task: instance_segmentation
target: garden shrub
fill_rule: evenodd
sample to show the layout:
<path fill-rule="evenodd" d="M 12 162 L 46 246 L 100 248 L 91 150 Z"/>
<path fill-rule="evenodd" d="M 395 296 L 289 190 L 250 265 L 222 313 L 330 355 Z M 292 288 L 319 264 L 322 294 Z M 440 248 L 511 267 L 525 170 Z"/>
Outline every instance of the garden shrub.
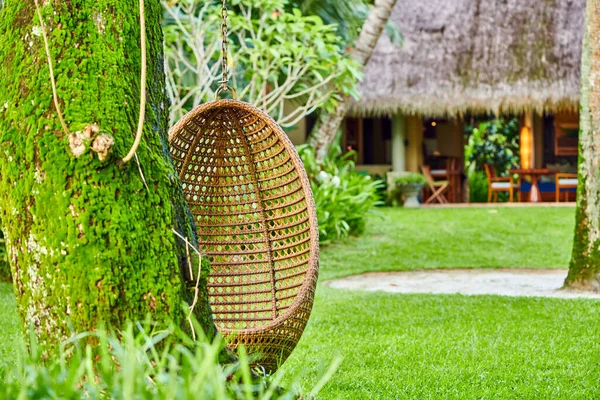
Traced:
<path fill-rule="evenodd" d="M 475 170 L 483 171 L 483 167 L 486 163 L 494 166 L 498 175 L 505 175 L 509 169 L 518 167 L 519 163 L 519 123 L 517 118 L 509 118 L 501 117 L 483 121 L 476 126 L 472 125 L 466 127 L 467 139 L 467 143 L 465 147 L 465 158 L 467 165 L 467 171 L 472 165 Z"/>
<path fill-rule="evenodd" d="M 319 226 L 320 243 L 328 243 L 352 235 L 359 235 L 363 233 L 367 215 L 374 212 L 374 207 L 381 204 L 380 190 L 383 185 L 382 181 L 374 179 L 368 175 L 359 173 L 355 169 L 355 152 L 342 153 L 340 147 L 334 147 L 321 165 L 316 162 L 313 149 L 307 145 L 302 145 L 298 149 L 308 174 L 315 201 Z"/>
<path fill-rule="evenodd" d="M 487 202 L 488 190 L 488 184 L 486 176 L 484 172 L 475 170 L 468 174 L 469 184 L 469 202 L 474 203 Z"/>
<path fill-rule="evenodd" d="M 469 183 L 470 202 L 487 202 L 488 183 L 484 170 L 484 164 L 489 164 L 493 166 L 500 177 L 507 174 L 509 169 L 519 167 L 519 123 L 517 118 L 510 118 L 502 117 L 481 121 L 477 125 L 473 124 L 466 127 L 465 168 Z M 507 194 L 501 193 L 500 200 L 505 202 L 508 198 Z"/>
<path fill-rule="evenodd" d="M 418 173 L 407 173 L 406 175 L 400 176 L 394 181 L 397 186 L 415 185 L 419 185 L 424 186 L 427 182 L 426 178 L 422 174 Z"/>
<path fill-rule="evenodd" d="M 23 350 L 17 365 L 10 371 L 0 371 L 0 398 L 6 400 L 31 398 L 40 399 L 115 399 L 119 400 L 156 399 L 295 399 L 301 394 L 294 390 L 290 391 L 279 388 L 280 376 L 267 377 L 251 370 L 249 361 L 242 351 L 238 362 L 221 366 L 219 359 L 223 353 L 223 343 L 217 339 L 212 344 L 203 337 L 195 341 L 177 329 L 152 330 L 149 324 L 131 324 L 118 335 L 103 329 L 94 332 L 78 335 L 62 344 L 57 357 L 46 360 L 36 342 L 32 338 L 29 352 Z M 317 391 L 331 375 L 332 371 L 322 378 L 313 391 Z"/>
<path fill-rule="evenodd" d="M 304 15 L 290 0 L 231 0 L 228 4 L 230 8 L 228 15 L 228 57 L 231 67 L 229 84 L 235 89 L 240 99 L 254 105 L 269 114 L 281 127 L 292 127 L 316 109 L 324 109 L 331 112 L 343 96 L 358 98 L 356 84 L 361 75 L 359 63 L 349 57 L 345 50 L 347 45 L 337 33 L 337 26 L 324 23 L 318 16 Z M 165 12 L 164 24 L 165 44 L 165 67 L 167 91 L 171 101 L 170 116 L 172 124 L 197 105 L 213 100 L 215 91 L 221 84 L 220 66 L 221 38 L 221 3 L 214 1 L 182 0 L 174 1 L 162 0 Z"/>

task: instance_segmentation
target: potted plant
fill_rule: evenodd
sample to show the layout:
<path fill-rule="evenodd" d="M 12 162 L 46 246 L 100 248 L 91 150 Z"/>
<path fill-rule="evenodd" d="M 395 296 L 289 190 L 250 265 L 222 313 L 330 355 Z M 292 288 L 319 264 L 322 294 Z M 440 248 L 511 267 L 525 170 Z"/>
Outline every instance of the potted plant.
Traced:
<path fill-rule="evenodd" d="M 418 195 L 426 183 L 426 179 L 422 174 L 416 173 L 408 173 L 395 179 L 396 190 L 402 201 L 405 208 L 415 208 L 420 206 Z"/>

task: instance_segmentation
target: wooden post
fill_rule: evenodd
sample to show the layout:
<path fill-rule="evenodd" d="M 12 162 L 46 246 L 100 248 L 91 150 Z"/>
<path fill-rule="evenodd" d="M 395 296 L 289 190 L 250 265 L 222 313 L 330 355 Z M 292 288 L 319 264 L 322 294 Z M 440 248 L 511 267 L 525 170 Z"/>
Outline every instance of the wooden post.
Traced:
<path fill-rule="evenodd" d="M 402 172 L 406 171 L 405 140 L 406 142 L 406 119 L 404 115 L 400 114 L 395 114 L 392 119 L 392 159 L 393 171 L 398 172 Z"/>
<path fill-rule="evenodd" d="M 534 168 L 542 168 L 545 166 L 544 159 L 544 137 L 543 118 L 539 113 L 535 113 L 532 120 L 533 142 L 533 159 L 532 164 Z"/>
<path fill-rule="evenodd" d="M 407 170 L 411 172 L 419 172 L 420 167 L 423 163 L 423 122 L 421 116 L 411 116 L 406 118 L 407 134 L 408 144 L 406 147 L 406 162 Z"/>
<path fill-rule="evenodd" d="M 534 147 L 533 134 L 532 111 L 526 111 L 524 115 L 524 119 L 523 124 L 520 131 L 520 158 L 521 168 L 526 169 L 534 167 Z"/>

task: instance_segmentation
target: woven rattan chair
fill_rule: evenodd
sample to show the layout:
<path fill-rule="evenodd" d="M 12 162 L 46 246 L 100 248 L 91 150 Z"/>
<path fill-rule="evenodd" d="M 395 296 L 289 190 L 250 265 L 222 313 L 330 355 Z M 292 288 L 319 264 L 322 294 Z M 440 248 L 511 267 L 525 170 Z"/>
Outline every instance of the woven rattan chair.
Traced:
<path fill-rule="evenodd" d="M 318 272 L 318 229 L 311 189 L 302 163 L 287 136 L 270 117 L 249 104 L 234 100 L 219 100 L 198 107 L 182 118 L 170 131 L 171 154 L 183 185 L 185 195 L 195 219 L 200 251 L 210 257 L 212 269 L 208 284 L 210 301 L 217 326 L 232 348 L 242 345 L 259 359 L 255 361 L 269 371 L 274 371 L 292 352 L 306 326 L 312 307 Z"/>

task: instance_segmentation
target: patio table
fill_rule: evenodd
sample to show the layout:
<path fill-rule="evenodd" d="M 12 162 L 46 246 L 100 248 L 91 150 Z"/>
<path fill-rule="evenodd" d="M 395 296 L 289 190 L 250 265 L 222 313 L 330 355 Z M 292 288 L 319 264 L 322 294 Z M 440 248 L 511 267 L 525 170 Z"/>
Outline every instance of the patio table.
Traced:
<path fill-rule="evenodd" d="M 540 168 L 531 168 L 529 169 L 510 169 L 508 172 L 511 174 L 517 174 L 521 176 L 531 176 L 531 188 L 529 194 L 529 202 L 541 202 L 541 197 L 538 185 L 538 180 L 540 176 L 545 175 L 554 175 L 560 171 L 554 169 Z"/>

